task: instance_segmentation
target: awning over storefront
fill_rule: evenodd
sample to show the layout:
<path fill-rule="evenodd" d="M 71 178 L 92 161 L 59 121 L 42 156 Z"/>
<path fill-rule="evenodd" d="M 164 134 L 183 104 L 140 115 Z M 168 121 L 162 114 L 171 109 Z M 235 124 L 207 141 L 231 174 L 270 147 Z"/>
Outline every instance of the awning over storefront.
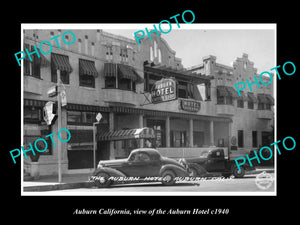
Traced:
<path fill-rule="evenodd" d="M 153 129 L 152 128 L 144 127 L 145 128 L 129 129 L 113 131 L 109 131 L 105 132 L 98 136 L 98 140 L 103 141 L 112 141 L 119 140 L 132 139 L 151 138 L 155 138 L 155 134 Z"/>
<path fill-rule="evenodd" d="M 247 93 L 248 97 L 248 101 L 255 103 L 259 102 L 258 101 L 256 97 L 255 98 L 254 93 L 250 92 Z"/>
<path fill-rule="evenodd" d="M 69 57 L 65 55 L 55 54 L 57 53 L 51 53 L 51 65 L 54 69 L 63 71 L 67 71 L 67 72 L 71 73 L 73 69 L 72 68 L 69 62 Z"/>
<path fill-rule="evenodd" d="M 104 76 L 107 77 L 115 77 L 117 76 L 123 78 L 129 79 L 133 81 L 138 83 L 143 82 L 143 80 L 137 73 L 134 68 L 128 65 L 123 64 L 109 63 L 105 63 L 104 66 Z"/>
<path fill-rule="evenodd" d="M 258 102 L 261 103 L 269 104 L 274 105 L 274 100 L 272 96 L 268 94 L 259 94 L 257 95 L 258 99 Z"/>
<path fill-rule="evenodd" d="M 240 97 L 239 96 L 237 92 L 234 88 L 227 86 L 217 86 L 217 90 L 219 94 L 219 96 L 230 96 L 234 98 Z"/>
<path fill-rule="evenodd" d="M 79 59 L 79 71 L 80 75 L 90 75 L 96 77 L 98 76 L 98 73 L 95 67 L 95 63 L 92 61 L 81 59 Z"/>

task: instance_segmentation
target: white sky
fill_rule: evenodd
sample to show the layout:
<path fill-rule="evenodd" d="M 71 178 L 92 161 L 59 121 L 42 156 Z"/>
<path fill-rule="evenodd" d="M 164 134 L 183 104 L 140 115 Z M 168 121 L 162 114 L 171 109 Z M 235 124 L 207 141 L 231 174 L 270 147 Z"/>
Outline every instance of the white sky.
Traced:
<path fill-rule="evenodd" d="M 217 57 L 217 63 L 224 64 L 230 66 L 233 61 L 238 57 L 242 57 L 242 53 L 247 53 L 250 61 L 254 62 L 254 67 L 258 68 L 258 73 L 265 71 L 267 71 L 276 66 L 276 31 L 275 25 L 257 24 L 228 24 L 226 25 L 220 24 L 216 26 L 209 24 L 202 26 L 198 24 L 188 24 L 188 26 L 182 26 L 178 29 L 176 24 L 172 24 L 172 30 L 167 34 L 163 34 L 161 35 L 168 43 L 171 48 L 176 51 L 176 57 L 182 58 L 182 63 L 185 68 L 202 63 L 202 57 L 209 55 L 213 55 Z M 124 36 L 135 40 L 133 33 L 139 30 L 144 30 L 145 34 L 145 26 L 148 30 L 153 29 L 153 24 L 136 24 L 136 29 L 103 29 L 104 31 Z M 162 30 L 167 30 L 170 28 L 168 27 Z M 156 35 L 155 32 L 150 35 Z"/>

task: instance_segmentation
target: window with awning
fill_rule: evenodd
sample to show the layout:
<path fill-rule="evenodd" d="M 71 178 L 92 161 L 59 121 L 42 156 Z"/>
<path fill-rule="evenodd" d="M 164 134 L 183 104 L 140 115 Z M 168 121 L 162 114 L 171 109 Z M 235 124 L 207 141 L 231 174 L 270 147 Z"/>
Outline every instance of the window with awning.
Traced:
<path fill-rule="evenodd" d="M 60 76 L 62 83 L 67 84 L 69 84 L 69 75 L 73 70 L 69 62 L 69 58 L 68 56 L 54 53 L 51 53 L 51 81 L 56 83 L 57 81 L 57 70 L 60 70 Z"/>
<path fill-rule="evenodd" d="M 259 93 L 261 94 L 257 94 L 258 104 L 258 108 L 259 110 L 263 110 L 265 109 L 269 110 L 271 109 L 271 105 L 274 105 L 274 99 L 271 95 L 267 94 Z"/>
<path fill-rule="evenodd" d="M 134 68 L 128 65 L 123 64 L 109 63 L 105 63 L 104 66 L 104 76 L 107 77 L 115 77 L 129 79 L 133 81 L 138 83 L 143 82 L 143 80 L 137 73 Z"/>
<path fill-rule="evenodd" d="M 80 86 L 89 87 L 95 88 L 95 79 L 98 75 L 98 73 L 95 67 L 95 62 L 93 61 L 83 59 L 79 59 L 79 84 Z"/>
<path fill-rule="evenodd" d="M 249 92 L 247 94 L 248 98 L 248 102 L 250 102 L 257 103 L 258 101 L 254 94 L 255 93 Z"/>
<path fill-rule="evenodd" d="M 96 77 L 98 76 L 98 73 L 95 67 L 95 62 L 93 61 L 83 59 L 79 59 L 79 75 L 88 75 Z"/>

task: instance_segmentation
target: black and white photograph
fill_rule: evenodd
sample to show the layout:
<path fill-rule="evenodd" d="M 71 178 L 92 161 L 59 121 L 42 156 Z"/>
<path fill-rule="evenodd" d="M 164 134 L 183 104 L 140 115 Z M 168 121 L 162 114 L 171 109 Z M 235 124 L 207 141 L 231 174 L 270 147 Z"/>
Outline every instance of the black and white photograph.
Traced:
<path fill-rule="evenodd" d="M 199 2 L 199 7 L 190 7 L 184 3 L 176 3 L 166 6 L 149 3 L 129 3 L 106 7 L 99 2 L 79 3 L 71 2 L 65 7 L 63 3 L 39 4 L 35 10 L 32 3 L 26 2 L 28 7 L 19 7 L 24 13 L 15 12 L 3 19 L 3 71 L 2 93 L 3 131 L 3 183 L 5 187 L 4 214 L 11 219 L 18 213 L 24 223 L 61 222 L 65 220 L 78 223 L 107 222 L 114 223 L 117 218 L 123 223 L 129 223 L 136 219 L 143 223 L 149 220 L 174 219 L 178 222 L 214 223 L 214 219 L 232 223 L 267 221 L 296 217 L 298 207 L 292 204 L 293 200 L 297 203 L 297 188 L 298 156 L 296 143 L 298 130 L 297 87 L 297 43 L 295 6 L 286 2 L 274 8 L 253 2 L 222 2 Z"/>
<path fill-rule="evenodd" d="M 276 169 L 274 145 L 276 94 L 274 86 L 276 75 L 270 69 L 276 67 L 276 26 L 272 24 L 218 24 L 213 25 L 187 24 L 173 30 L 174 24 L 165 28 L 137 31 L 150 24 L 127 24 L 103 25 L 92 25 L 94 29 L 76 29 L 76 25 L 69 26 L 65 25 L 49 25 L 54 29 L 39 29 L 39 25 L 32 24 L 23 26 L 24 51 L 17 55 L 23 70 L 23 146 L 25 151 L 22 155 L 23 195 L 111 195 L 178 195 L 249 195 L 253 194 L 276 195 Z"/>

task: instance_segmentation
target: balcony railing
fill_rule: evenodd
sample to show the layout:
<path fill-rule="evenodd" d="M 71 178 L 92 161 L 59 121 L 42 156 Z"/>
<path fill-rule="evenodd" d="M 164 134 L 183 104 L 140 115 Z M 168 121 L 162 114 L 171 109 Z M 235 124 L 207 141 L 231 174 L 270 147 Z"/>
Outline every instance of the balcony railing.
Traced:
<path fill-rule="evenodd" d="M 234 106 L 232 105 L 221 104 L 217 104 L 216 107 L 216 113 L 219 115 L 233 116 L 234 115 L 236 110 Z"/>

